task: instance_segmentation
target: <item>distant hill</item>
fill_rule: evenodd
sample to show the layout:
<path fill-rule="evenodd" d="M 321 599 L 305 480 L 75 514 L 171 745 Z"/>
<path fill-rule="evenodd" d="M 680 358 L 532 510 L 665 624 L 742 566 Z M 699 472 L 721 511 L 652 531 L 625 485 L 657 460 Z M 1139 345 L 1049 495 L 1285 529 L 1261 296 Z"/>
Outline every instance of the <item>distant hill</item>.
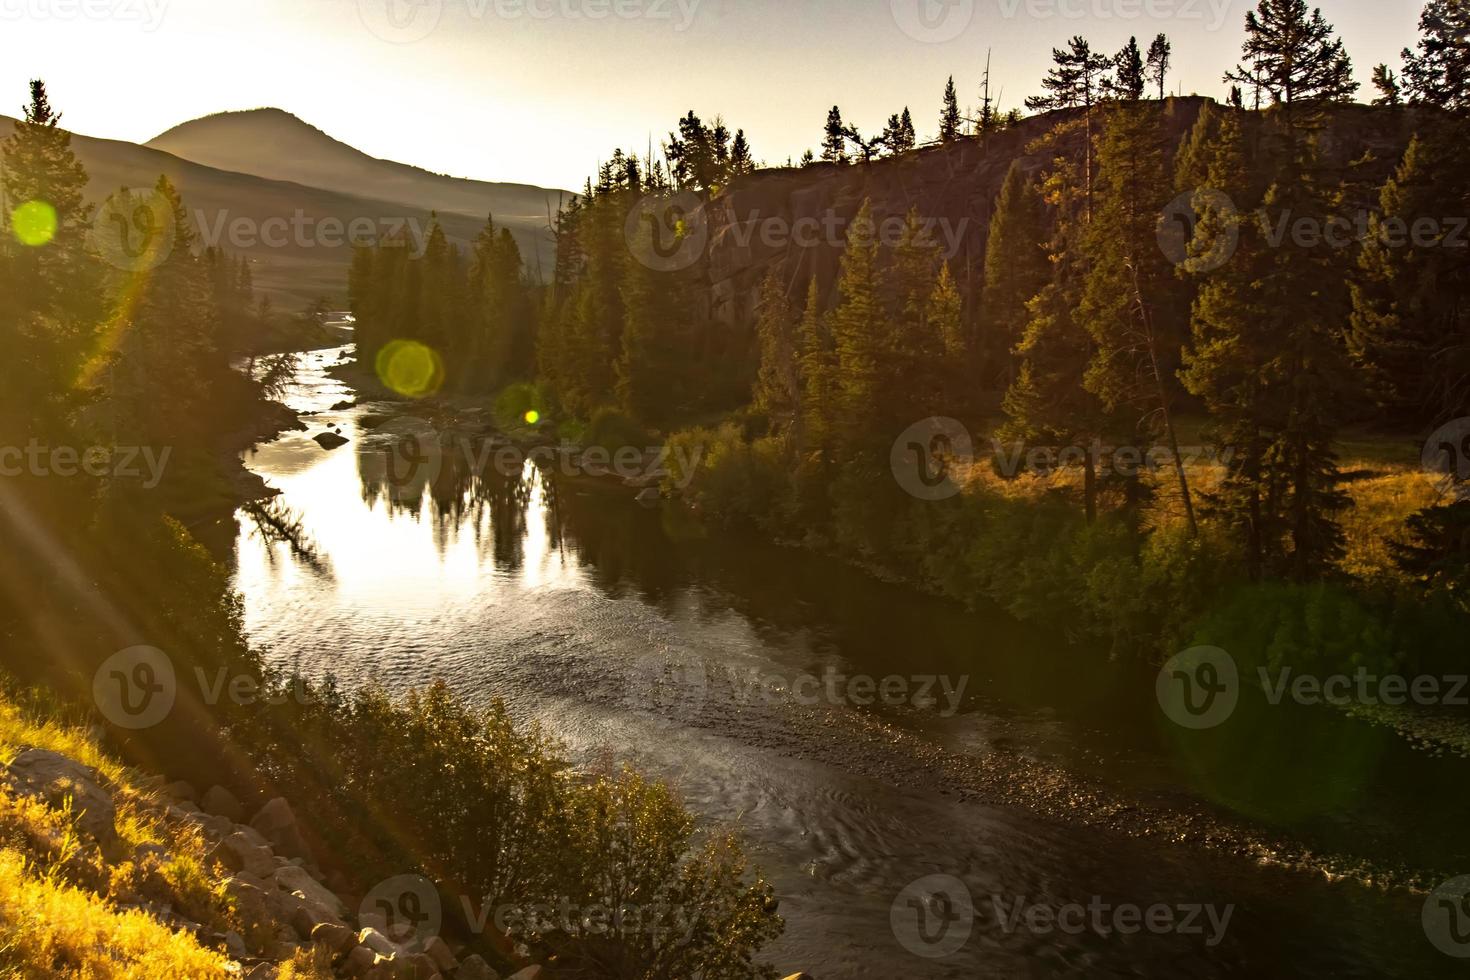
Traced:
<path fill-rule="evenodd" d="M 362 197 L 410 203 L 432 210 L 473 216 L 482 220 L 491 212 L 497 220 L 545 222 L 571 194 L 523 184 L 494 183 L 449 177 L 404 164 L 374 158 L 333 138 L 284 110 L 269 108 L 216 114 L 181 124 L 149 141 L 145 145 L 206 166 L 317 187 L 330 188 Z"/>
<path fill-rule="evenodd" d="M 352 253 L 344 234 L 334 235 L 333 219 L 344 227 L 354 221 L 390 233 L 397 225 L 426 229 L 434 202 L 410 198 L 375 197 L 356 191 L 344 181 L 324 180 L 326 186 L 315 186 L 204 165 L 158 149 L 126 142 L 73 135 L 73 148 L 89 173 L 88 197 L 98 203 L 121 187 L 152 187 L 160 175 L 167 175 L 179 189 L 205 243 L 216 243 L 251 260 L 257 286 L 280 308 L 296 310 L 323 296 L 337 304 L 345 300 L 346 276 Z M 488 191 L 482 202 L 522 200 L 521 214 L 512 214 L 509 206 L 496 211 L 496 220 L 514 233 L 531 274 L 552 269 L 555 245 L 547 229 L 544 209 L 537 212 L 526 203 L 534 193 L 539 201 L 556 192 L 515 185 L 463 183 L 505 193 L 500 198 Z M 464 213 L 443 207 L 440 219 L 449 238 L 467 248 L 482 228 L 488 208 Z M 251 234 L 273 218 L 307 229 L 298 242 L 295 230 L 286 230 L 283 244 L 272 244 Z M 0 136 L 9 134 L 15 120 L 0 115 Z M 243 217 L 246 236 L 232 234 L 230 225 Z M 383 166 L 422 173 L 396 163 Z M 400 185 L 413 194 L 414 184 Z"/>

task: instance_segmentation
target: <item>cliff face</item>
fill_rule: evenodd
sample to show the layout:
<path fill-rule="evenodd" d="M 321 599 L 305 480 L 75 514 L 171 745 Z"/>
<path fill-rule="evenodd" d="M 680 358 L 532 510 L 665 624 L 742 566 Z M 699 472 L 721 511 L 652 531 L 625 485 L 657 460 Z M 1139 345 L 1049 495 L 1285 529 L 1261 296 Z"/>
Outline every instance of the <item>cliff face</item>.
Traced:
<path fill-rule="evenodd" d="M 1032 144 L 1060 123 L 1080 117 L 1080 110 L 1066 110 L 1029 118 L 983 142 L 970 139 L 860 166 L 817 164 L 803 169 L 766 169 L 738 180 L 707 204 L 708 245 L 708 315 L 716 322 L 732 326 L 752 323 L 758 288 L 770 270 L 777 269 L 794 300 L 803 301 L 808 282 L 815 275 L 824 303 L 830 304 L 848 227 L 866 199 L 870 199 L 881 238 L 892 234 L 910 209 L 916 209 L 951 263 L 951 269 L 973 308 L 982 281 L 986 241 L 997 198 L 1013 160 L 1038 173 L 1056 152 L 1029 153 Z M 1377 190 L 1396 166 L 1420 116 L 1413 111 L 1347 106 L 1332 109 L 1320 143 L 1329 168 L 1340 173 L 1346 189 L 1345 211 L 1354 214 L 1377 203 Z M 1164 145 L 1172 157 L 1210 99 L 1189 97 L 1168 99 L 1163 108 Z M 1062 143 L 1079 154 L 1083 137 L 1080 125 Z"/>

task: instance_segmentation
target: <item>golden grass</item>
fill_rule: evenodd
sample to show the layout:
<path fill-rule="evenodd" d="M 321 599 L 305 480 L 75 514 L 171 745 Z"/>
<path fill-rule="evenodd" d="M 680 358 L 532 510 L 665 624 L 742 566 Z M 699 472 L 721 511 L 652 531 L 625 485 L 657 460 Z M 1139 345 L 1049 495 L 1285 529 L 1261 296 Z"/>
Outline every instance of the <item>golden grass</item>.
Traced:
<path fill-rule="evenodd" d="M 227 976 L 224 958 L 143 912 L 123 909 L 119 905 L 144 901 L 169 904 L 179 913 L 218 930 L 233 928 L 220 882 L 206 865 L 204 836 L 195 824 L 178 825 L 166 819 L 157 793 L 141 789 L 138 776 L 107 756 L 84 728 L 47 716 L 43 708 L 19 705 L 0 691 L 0 761 L 9 761 L 25 746 L 54 751 L 94 768 L 110 782 L 117 811 L 116 828 L 128 857 L 108 859 L 77 832 L 71 809 L 0 791 L 0 980 L 39 978 L 203 978 Z M 145 845 L 162 845 L 161 853 L 137 851 Z"/>
<path fill-rule="evenodd" d="M 201 980 L 227 977 L 225 958 L 201 947 L 192 936 L 175 932 L 142 912 L 114 910 L 96 895 L 42 875 L 17 852 L 0 849 L 0 976 L 19 978 L 53 977 L 80 980 Z"/>
<path fill-rule="evenodd" d="M 1417 511 L 1446 501 L 1438 480 L 1420 468 L 1419 451 L 1410 440 L 1350 432 L 1338 444 L 1340 471 L 1353 477 L 1343 485 L 1354 505 L 1339 517 L 1346 539 L 1346 554 L 1342 564 L 1343 571 L 1376 585 L 1403 584 L 1408 582 L 1393 562 L 1390 543 L 1402 539 L 1405 520 Z M 959 469 L 956 476 L 965 487 L 1010 499 L 1035 500 L 1057 492 L 1080 500 L 1084 478 L 1080 466 L 1066 466 L 1044 476 L 1026 471 L 1010 479 L 996 472 L 990 456 L 992 447 L 988 436 L 977 441 L 975 463 Z M 1144 515 L 1144 527 L 1159 528 L 1181 524 L 1186 516 L 1172 463 L 1157 470 L 1152 478 L 1156 496 Z M 1185 469 L 1198 509 L 1200 496 L 1217 488 L 1225 474 L 1225 466 L 1207 452 Z M 1191 422 L 1181 423 L 1181 436 L 1190 431 Z M 1002 447 L 1002 453 L 1015 452 L 1008 447 Z"/>

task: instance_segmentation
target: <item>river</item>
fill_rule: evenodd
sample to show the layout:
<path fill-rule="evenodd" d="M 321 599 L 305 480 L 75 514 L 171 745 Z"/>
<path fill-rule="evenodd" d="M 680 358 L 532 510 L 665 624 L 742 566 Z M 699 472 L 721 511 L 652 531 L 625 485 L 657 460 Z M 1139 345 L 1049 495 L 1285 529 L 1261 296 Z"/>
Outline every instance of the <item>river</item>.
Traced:
<path fill-rule="evenodd" d="M 301 354 L 301 374 L 288 399 L 311 425 L 247 453 L 246 465 L 281 492 L 272 512 L 297 520 L 308 550 L 268 537 L 242 512 L 232 565 L 251 641 L 274 661 L 351 684 L 375 677 L 398 690 L 442 679 L 477 703 L 501 697 L 519 718 L 538 721 L 583 762 L 614 755 L 671 781 L 702 819 L 738 825 L 779 896 L 788 930 L 765 954 L 785 973 L 805 969 L 821 980 L 864 977 L 1435 976 L 1464 966 L 1431 945 L 1421 921 L 1424 894 L 1368 884 L 1413 869 L 1470 868 L 1463 830 L 1467 763 L 1415 753 L 1387 733 L 1329 715 L 1261 721 L 1228 745 L 1229 765 L 1161 718 L 1150 675 L 1068 642 L 1064 623 L 1026 627 L 995 611 L 968 611 L 812 554 L 702 531 L 675 506 L 639 507 L 629 491 L 541 475 L 455 474 L 432 494 L 402 496 L 386 490 L 371 462 L 379 435 L 359 425 L 373 405 L 331 410 L 355 394 L 325 371 L 346 349 Z M 335 426 L 350 442 L 329 453 L 310 438 Z M 919 913 L 910 898 L 946 894 Z"/>

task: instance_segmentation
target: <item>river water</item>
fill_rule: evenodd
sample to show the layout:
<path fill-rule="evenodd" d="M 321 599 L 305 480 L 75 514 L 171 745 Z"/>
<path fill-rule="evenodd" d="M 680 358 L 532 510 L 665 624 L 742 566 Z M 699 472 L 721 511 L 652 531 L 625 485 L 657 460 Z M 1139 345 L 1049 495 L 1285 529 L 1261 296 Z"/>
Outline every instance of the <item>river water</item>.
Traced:
<path fill-rule="evenodd" d="M 374 677 L 399 690 L 442 678 L 471 700 L 503 699 L 518 718 L 540 721 L 578 760 L 625 759 L 670 781 L 703 819 L 737 825 L 779 896 L 788 931 L 765 955 L 786 974 L 803 968 L 821 980 L 862 977 L 1423 976 L 1462 974 L 1465 964 L 1434 947 L 1421 923 L 1424 894 L 1370 884 L 1404 869 L 1470 870 L 1464 835 L 1466 764 L 1413 752 L 1385 732 L 1330 716 L 1262 720 L 1231 741 L 1190 740 L 1161 717 L 1149 675 L 1067 642 L 1065 622 L 1027 628 L 997 612 L 971 611 L 875 580 L 835 561 L 759 542 L 707 534 L 674 507 L 640 508 L 629 491 L 541 475 L 533 466 L 510 478 L 446 465 L 430 493 L 399 493 L 374 461 L 382 435 L 359 427 L 376 406 L 330 409 L 355 394 L 325 371 L 349 349 L 305 353 L 289 402 L 309 416 L 310 432 L 292 432 L 247 454 L 246 465 L 281 492 L 270 513 L 297 524 L 297 546 L 268 535 L 242 511 L 233 562 L 251 641 L 275 661 L 352 684 Z M 328 453 L 310 437 L 337 426 L 349 444 Z M 1290 842 L 1293 859 L 1263 859 L 1262 843 Z"/>

